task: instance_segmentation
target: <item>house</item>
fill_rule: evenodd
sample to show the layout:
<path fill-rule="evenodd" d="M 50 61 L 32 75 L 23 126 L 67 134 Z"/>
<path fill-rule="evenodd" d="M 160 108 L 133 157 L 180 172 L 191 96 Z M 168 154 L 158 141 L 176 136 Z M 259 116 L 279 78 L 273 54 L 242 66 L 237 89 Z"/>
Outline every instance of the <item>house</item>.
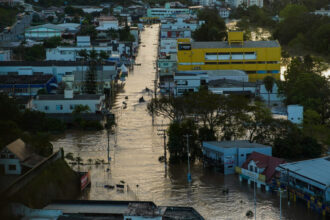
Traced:
<path fill-rule="evenodd" d="M 11 50 L 0 50 L 0 61 L 10 61 L 11 59 Z"/>
<path fill-rule="evenodd" d="M 97 29 L 95 30 L 101 31 L 105 31 L 113 29 L 114 30 L 118 30 L 119 28 L 119 23 L 116 17 L 112 16 L 102 16 L 97 19 L 99 23 L 99 26 L 95 28 Z"/>
<path fill-rule="evenodd" d="M 38 95 L 33 101 L 33 108 L 39 111 L 46 113 L 58 113 L 56 114 L 72 113 L 76 105 L 86 105 L 90 108 L 90 113 L 95 113 L 101 111 L 104 106 L 104 95 L 88 94 L 73 94 L 73 90 L 65 90 L 63 94 L 42 95 Z"/>
<path fill-rule="evenodd" d="M 49 93 L 53 92 L 51 91 L 57 88 L 57 81 L 55 76 L 47 74 L 48 75 L 0 75 L 0 91 L 12 96 L 33 96 L 37 95 L 38 91 L 43 89 L 44 90 L 48 93 Z"/>
<path fill-rule="evenodd" d="M 69 34 L 73 35 L 77 34 L 80 30 L 81 24 L 77 23 L 64 23 L 56 25 L 59 27 L 65 28 L 66 32 L 63 34 L 71 35 Z"/>
<path fill-rule="evenodd" d="M 22 61 L 5 61 L 0 63 L 0 75 L 52 75 L 56 77 L 57 82 L 61 81 L 63 76 L 67 74 L 71 74 L 75 71 L 87 71 L 88 67 L 88 62 L 80 61 Z M 105 61 L 100 64 L 98 68 L 104 71 L 113 70 L 117 70 L 117 62 Z"/>
<path fill-rule="evenodd" d="M 57 37 L 61 37 L 64 32 L 65 32 L 67 28 L 52 24 L 43 24 L 45 25 L 33 26 L 31 27 L 26 29 L 25 32 L 25 38 L 28 39 L 43 40 L 48 38 Z"/>
<path fill-rule="evenodd" d="M 1 151 L 0 156 L 0 172 L 5 174 L 9 174 L 18 175 L 22 174 L 25 167 L 27 168 L 31 168 L 33 167 L 44 159 L 44 158 L 32 152 L 21 139 L 17 139 L 3 148 Z"/>
<path fill-rule="evenodd" d="M 203 142 L 202 147 L 203 154 L 204 158 L 204 165 L 213 166 L 217 168 L 226 175 L 227 174 L 235 174 L 235 167 L 237 166 L 241 167 L 248 157 L 254 152 L 258 152 L 270 156 L 272 155 L 272 148 L 269 146 L 256 143 L 251 143 L 245 140 L 237 140 L 235 141 L 222 141 L 218 142 L 214 141 L 210 142 Z"/>
<path fill-rule="evenodd" d="M 294 162 L 282 164 L 275 169 L 281 173 L 280 178 L 278 184 L 278 186 L 286 187 L 287 189 L 290 200 L 296 201 L 298 199 L 306 202 L 308 208 L 311 208 L 325 215 L 325 213 L 330 214 L 330 156 L 318 158 Z"/>
<path fill-rule="evenodd" d="M 321 10 L 317 10 L 313 12 L 315 15 L 327 16 L 330 17 L 330 10 L 329 9 L 327 10 L 323 8 L 319 9 Z"/>
<path fill-rule="evenodd" d="M 303 122 L 303 112 L 304 114 L 303 106 L 299 105 L 288 105 L 287 108 L 288 120 L 292 122 L 293 123 L 298 124 L 302 124 Z"/>
<path fill-rule="evenodd" d="M 275 170 L 280 164 L 284 164 L 285 160 L 260 153 L 256 152 L 252 152 L 247 158 L 243 164 L 241 168 L 236 166 L 236 171 L 239 175 L 240 182 L 244 179 L 248 181 L 248 183 L 255 182 L 258 188 L 263 187 L 267 191 L 269 190 L 269 186 L 273 181 L 276 175 L 278 176 L 280 174 Z"/>
<path fill-rule="evenodd" d="M 219 8 L 219 15 L 223 18 L 229 18 L 230 13 L 230 9 L 226 8 Z"/>

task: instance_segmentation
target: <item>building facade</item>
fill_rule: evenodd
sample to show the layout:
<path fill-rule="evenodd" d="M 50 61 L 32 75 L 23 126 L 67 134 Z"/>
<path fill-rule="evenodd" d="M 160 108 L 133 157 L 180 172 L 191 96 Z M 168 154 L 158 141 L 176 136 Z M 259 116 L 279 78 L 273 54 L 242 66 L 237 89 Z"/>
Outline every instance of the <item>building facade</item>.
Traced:
<path fill-rule="evenodd" d="M 204 165 L 213 166 L 220 169 L 224 174 L 235 174 L 235 166 L 241 167 L 246 160 L 253 152 L 258 152 L 270 156 L 272 155 L 272 147 L 264 145 L 255 143 L 251 143 L 243 140 L 237 141 L 203 142 L 202 148 L 204 159 Z"/>
<path fill-rule="evenodd" d="M 266 76 L 270 75 L 276 79 L 280 79 L 280 70 L 281 48 L 277 41 L 243 41 L 243 32 L 229 32 L 228 42 L 181 42 L 178 40 L 178 71 L 203 70 L 241 70 L 246 72 L 249 76 L 249 81 L 261 80 Z"/>

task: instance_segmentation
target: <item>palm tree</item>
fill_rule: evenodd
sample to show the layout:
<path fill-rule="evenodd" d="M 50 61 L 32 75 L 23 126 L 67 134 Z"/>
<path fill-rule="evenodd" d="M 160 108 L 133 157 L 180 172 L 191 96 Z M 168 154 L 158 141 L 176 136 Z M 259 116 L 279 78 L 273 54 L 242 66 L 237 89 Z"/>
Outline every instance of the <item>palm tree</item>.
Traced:
<path fill-rule="evenodd" d="M 88 54 L 87 50 L 85 49 L 81 50 L 78 52 L 78 54 L 79 56 L 83 58 L 82 61 L 81 72 L 82 70 L 82 77 L 81 82 L 85 81 L 84 80 L 84 73 L 83 69 L 84 63 L 86 63 L 87 60 L 89 55 Z"/>
<path fill-rule="evenodd" d="M 270 107 L 270 93 L 272 92 L 275 81 L 275 79 L 271 76 L 266 76 L 263 80 L 264 86 L 265 84 L 265 89 L 267 90 L 268 94 L 268 107 Z"/>
<path fill-rule="evenodd" d="M 104 64 L 104 60 L 105 62 L 109 57 L 108 53 L 104 51 L 100 51 L 99 56 L 99 61 L 100 61 L 99 63 L 103 65 Z M 101 81 L 102 89 L 102 93 L 104 93 L 104 89 L 103 74 L 103 69 L 101 72 Z"/>

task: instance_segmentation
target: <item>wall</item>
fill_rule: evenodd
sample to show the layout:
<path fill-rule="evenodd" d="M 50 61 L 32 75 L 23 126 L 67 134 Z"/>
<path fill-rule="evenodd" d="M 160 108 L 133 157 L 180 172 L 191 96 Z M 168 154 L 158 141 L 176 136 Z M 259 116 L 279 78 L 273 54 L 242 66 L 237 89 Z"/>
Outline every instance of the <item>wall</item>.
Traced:
<path fill-rule="evenodd" d="M 21 167 L 19 159 L 0 159 L 0 164 L 3 164 L 5 169 L 5 174 L 12 175 L 20 175 L 21 173 Z M 9 165 L 16 165 L 16 170 L 11 170 L 9 169 Z"/>
<path fill-rule="evenodd" d="M 91 113 L 95 113 L 98 110 L 100 110 L 100 107 L 96 107 L 96 105 L 101 105 L 102 103 L 101 99 L 97 100 L 74 100 L 70 99 L 66 100 L 40 100 L 34 99 L 33 102 L 34 107 L 39 111 L 47 113 L 72 113 L 73 110 L 75 105 L 88 105 Z M 62 105 L 63 109 L 62 110 L 57 108 L 57 105 Z M 45 110 L 46 106 L 48 106 L 48 110 Z"/>

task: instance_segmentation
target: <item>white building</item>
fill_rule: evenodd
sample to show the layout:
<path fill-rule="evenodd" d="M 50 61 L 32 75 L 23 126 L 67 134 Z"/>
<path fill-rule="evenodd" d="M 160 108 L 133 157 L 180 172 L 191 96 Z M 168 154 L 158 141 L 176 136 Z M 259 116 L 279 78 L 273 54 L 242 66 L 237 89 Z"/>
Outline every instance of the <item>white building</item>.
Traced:
<path fill-rule="evenodd" d="M 237 140 L 237 141 L 203 142 L 202 150 L 205 159 L 204 163 L 208 165 L 217 167 L 225 174 L 235 174 L 235 167 L 237 166 L 241 167 L 248 157 L 252 152 L 256 152 L 264 154 L 270 156 L 272 155 L 272 147 L 264 145 L 255 143 L 250 143 L 249 141 L 241 140 Z"/>
<path fill-rule="evenodd" d="M 33 167 L 43 159 L 43 157 L 37 155 L 32 152 L 21 139 L 18 139 L 4 147 L 1 151 L 0 156 L 0 166 L 1 172 L 4 172 L 4 174 L 14 175 L 18 175 L 22 174 L 22 168 L 24 167 L 31 168 Z"/>
<path fill-rule="evenodd" d="M 160 42 L 159 52 L 161 56 L 166 56 L 166 54 L 175 53 L 177 53 L 177 39 L 173 38 L 162 38 Z"/>
<path fill-rule="evenodd" d="M 0 50 L 0 61 L 10 61 L 11 59 L 11 51 L 9 50 Z"/>
<path fill-rule="evenodd" d="M 220 8 L 219 11 L 219 15 L 223 18 L 229 18 L 230 14 L 230 9 L 226 8 Z"/>
<path fill-rule="evenodd" d="M 34 39 L 41 40 L 53 37 L 61 37 L 64 32 L 65 32 L 67 28 L 52 24 L 43 24 L 45 25 L 33 26 L 31 27 L 26 29 L 25 32 L 25 38 L 28 39 Z"/>
<path fill-rule="evenodd" d="M 112 29 L 114 30 L 118 30 L 119 28 L 119 24 L 117 18 L 116 18 L 112 16 L 102 16 L 98 18 L 99 26 L 95 29 L 99 31 L 104 31 Z"/>
<path fill-rule="evenodd" d="M 289 105 L 287 106 L 288 120 L 296 124 L 302 124 L 303 122 L 303 115 L 304 109 L 303 111 L 303 106 L 299 105 Z"/>
<path fill-rule="evenodd" d="M 178 15 L 190 14 L 190 10 L 187 8 L 171 8 L 170 3 L 165 3 L 165 7 L 163 8 L 148 8 L 147 11 L 147 17 L 152 18 L 157 18 L 162 19 L 168 17 L 175 17 Z"/>
<path fill-rule="evenodd" d="M 263 7 L 263 0 L 226 0 L 226 3 L 232 6 L 233 7 L 237 7 L 242 4 L 244 4 L 248 7 L 255 5 L 259 7 Z"/>
<path fill-rule="evenodd" d="M 207 74 L 204 72 L 198 72 L 200 73 L 194 72 L 186 72 L 182 73 L 180 72 L 176 72 L 174 76 L 174 95 L 178 96 L 182 95 L 187 92 L 197 92 L 202 85 L 206 85 L 207 81 Z"/>
<path fill-rule="evenodd" d="M 199 1 L 199 5 L 204 6 L 208 6 L 206 7 L 213 6 L 215 4 L 216 0 L 199 0 L 198 3 Z"/>
<path fill-rule="evenodd" d="M 64 94 L 44 95 L 38 95 L 33 101 L 33 108 L 39 111 L 46 113 L 72 113 L 76 105 L 86 105 L 90 108 L 90 113 L 94 113 L 102 110 L 104 103 L 104 95 L 84 94 L 79 95 L 73 94 L 73 90 L 65 90 Z"/>
<path fill-rule="evenodd" d="M 317 11 L 313 12 L 315 15 L 319 15 L 326 16 L 330 17 L 330 10 L 326 10 L 323 8 L 319 9 L 321 10 L 315 10 Z"/>

